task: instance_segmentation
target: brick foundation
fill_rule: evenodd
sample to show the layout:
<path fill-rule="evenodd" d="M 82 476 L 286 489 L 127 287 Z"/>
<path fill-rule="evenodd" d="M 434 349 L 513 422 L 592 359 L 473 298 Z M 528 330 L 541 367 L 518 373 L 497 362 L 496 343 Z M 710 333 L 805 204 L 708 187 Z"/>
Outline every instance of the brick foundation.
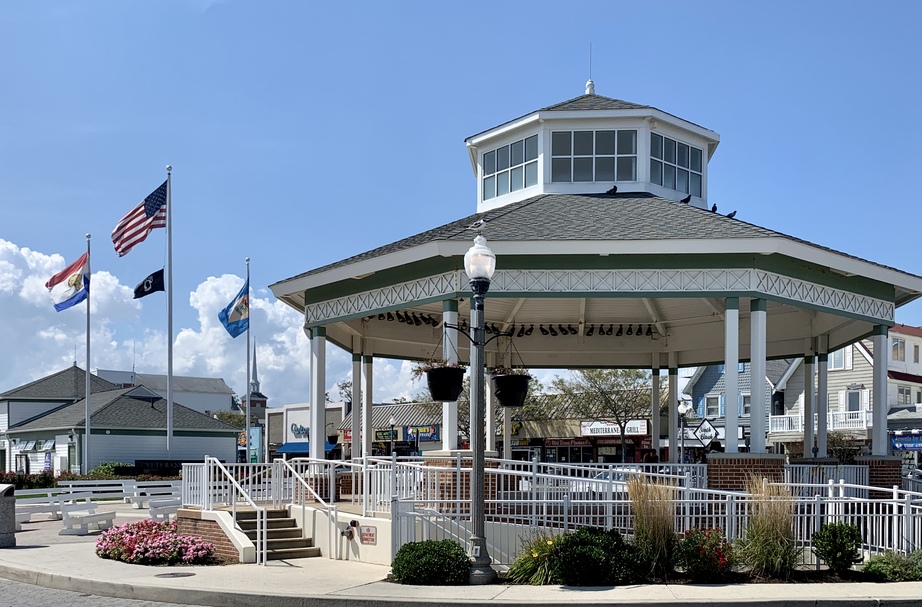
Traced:
<path fill-rule="evenodd" d="M 443 472 L 438 473 L 437 481 L 438 485 L 438 499 L 448 502 L 443 507 L 443 511 L 455 512 L 460 509 L 461 513 L 469 513 L 470 488 L 471 480 L 470 470 L 473 460 L 469 457 L 462 457 L 461 462 L 462 471 L 459 473 L 456 468 L 457 460 L 453 458 L 432 458 L 426 460 L 426 464 L 432 466 L 442 466 L 447 469 Z M 484 484 L 485 514 L 495 513 L 496 509 L 495 505 L 488 502 L 495 500 L 498 492 L 497 475 L 485 475 Z M 495 468 L 499 466 L 496 462 L 485 461 L 485 468 Z M 452 500 L 460 500 L 456 503 L 452 503 Z"/>
<path fill-rule="evenodd" d="M 868 482 L 870 486 L 880 487 L 881 491 L 869 491 L 869 498 L 884 498 L 892 496 L 892 486 L 902 487 L 901 467 L 901 458 L 890 456 L 860 456 L 855 459 L 856 464 L 868 466 Z"/>
<path fill-rule="evenodd" d="M 741 491 L 745 489 L 745 483 L 749 475 L 767 479 L 771 482 L 782 482 L 784 478 L 785 455 L 740 453 L 734 454 L 711 453 L 707 459 L 707 472 L 708 488 L 713 489 Z"/>
<path fill-rule="evenodd" d="M 216 521 L 202 520 L 200 511 L 189 509 L 179 509 L 177 513 L 177 520 L 178 534 L 197 537 L 214 545 L 216 555 L 231 562 L 240 562 L 240 556 L 238 550 L 224 532 Z"/>

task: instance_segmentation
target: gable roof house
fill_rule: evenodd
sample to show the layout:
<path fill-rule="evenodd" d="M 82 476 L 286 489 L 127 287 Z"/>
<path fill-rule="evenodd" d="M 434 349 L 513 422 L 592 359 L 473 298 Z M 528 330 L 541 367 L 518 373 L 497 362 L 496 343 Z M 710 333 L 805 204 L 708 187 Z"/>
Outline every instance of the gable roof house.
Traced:
<path fill-rule="evenodd" d="M 717 429 L 717 437 L 721 450 L 726 449 L 725 422 L 727 404 L 726 399 L 726 376 L 731 370 L 722 365 L 710 365 L 697 368 L 682 392 L 691 399 L 692 412 L 687 416 L 684 435 L 686 447 L 708 447 L 701 444 L 692 432 L 701 421 L 706 419 Z M 753 380 L 751 363 L 739 363 L 732 371 L 737 375 L 738 394 L 736 407 L 739 421 L 736 439 L 737 448 L 744 450 L 748 449 L 747 438 L 750 438 L 751 416 L 753 410 L 751 398 Z M 768 412 L 781 396 L 778 392 L 780 383 L 794 361 L 790 359 L 766 360 L 764 383 L 764 407 L 756 409 L 764 411 L 767 419 Z"/>
<path fill-rule="evenodd" d="M 188 408 L 204 413 L 235 410 L 234 393 L 223 378 L 180 376 L 173 375 L 173 399 L 184 404 Z M 121 371 L 97 369 L 98 376 L 121 388 L 142 385 L 165 398 L 167 394 L 167 375 L 139 373 L 131 371 Z"/>
<path fill-rule="evenodd" d="M 175 402 L 173 408 L 174 436 L 170 451 L 166 451 L 166 400 L 144 386 L 120 388 L 91 374 L 90 421 L 90 456 L 87 470 L 105 460 L 134 464 L 139 461 L 200 461 L 207 455 L 234 462 L 237 430 L 231 426 Z M 86 424 L 85 375 L 82 369 L 75 367 L 6 392 L 0 396 L 0 406 L 6 407 L 6 470 L 29 473 L 47 470 L 57 474 L 69 470 L 80 470 L 85 451 L 84 439 Z M 72 390 L 74 378 L 79 380 L 77 394 Z"/>
<path fill-rule="evenodd" d="M 873 369 L 874 349 L 872 341 L 866 339 L 829 353 L 827 357 L 827 402 L 826 409 L 827 431 L 841 432 L 854 444 L 870 448 L 874 421 Z M 887 381 L 885 393 L 886 400 L 889 449 L 914 465 L 919 462 L 917 452 L 922 449 L 922 440 L 896 440 L 892 435 L 898 431 L 905 435 L 919 434 L 922 427 L 922 414 L 916 413 L 916 405 L 922 403 L 922 328 L 898 324 L 889 331 L 887 358 Z M 769 442 L 783 445 L 788 454 L 803 454 L 805 384 L 805 366 L 803 358 L 794 361 L 779 388 L 784 394 L 783 409 L 773 411 L 769 426 Z M 817 392 L 818 364 L 812 367 L 814 393 Z"/>

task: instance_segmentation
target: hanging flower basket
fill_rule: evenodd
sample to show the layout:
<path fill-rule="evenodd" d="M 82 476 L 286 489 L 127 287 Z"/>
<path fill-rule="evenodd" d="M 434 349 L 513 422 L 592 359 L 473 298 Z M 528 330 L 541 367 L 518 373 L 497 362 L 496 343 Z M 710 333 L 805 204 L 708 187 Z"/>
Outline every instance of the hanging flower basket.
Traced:
<path fill-rule="evenodd" d="M 440 366 L 433 367 L 425 371 L 427 378 L 427 383 L 429 391 L 433 400 L 438 401 L 453 402 L 457 400 L 463 388 L 463 379 L 466 369 L 461 366 Z"/>
<path fill-rule="evenodd" d="M 503 407 L 520 407 L 524 405 L 528 390 L 529 382 L 531 378 L 524 370 L 498 369 L 493 372 L 491 378 L 494 395 Z"/>

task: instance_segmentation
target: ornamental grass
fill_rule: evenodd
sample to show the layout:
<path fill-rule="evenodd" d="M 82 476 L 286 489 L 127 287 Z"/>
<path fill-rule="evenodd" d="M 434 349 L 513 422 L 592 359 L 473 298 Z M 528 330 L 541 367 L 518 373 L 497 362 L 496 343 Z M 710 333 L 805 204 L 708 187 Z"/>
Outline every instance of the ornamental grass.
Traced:
<path fill-rule="evenodd" d="M 641 475 L 635 475 L 627 481 L 628 493 L 632 503 L 634 514 L 634 544 L 638 549 L 643 562 L 649 569 L 649 574 L 667 580 L 673 571 L 674 552 L 677 541 L 675 529 L 675 487 L 667 483 L 653 482 Z"/>

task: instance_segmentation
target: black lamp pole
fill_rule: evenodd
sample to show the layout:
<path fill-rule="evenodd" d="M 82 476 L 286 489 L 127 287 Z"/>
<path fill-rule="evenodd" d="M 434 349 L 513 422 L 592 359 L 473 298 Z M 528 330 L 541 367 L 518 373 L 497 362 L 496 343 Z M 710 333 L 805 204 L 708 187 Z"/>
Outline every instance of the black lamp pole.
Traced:
<path fill-rule="evenodd" d="M 484 430 L 485 408 L 484 333 L 484 299 L 490 285 L 490 280 L 486 278 L 472 278 L 470 284 L 473 294 L 471 313 L 472 348 L 471 353 L 471 384 L 470 395 L 472 416 L 470 438 L 473 455 L 471 481 L 471 509 L 472 525 L 469 548 L 469 555 L 471 560 L 470 583 L 475 584 L 487 584 L 495 581 L 496 573 L 492 568 L 485 538 L 485 503 L 484 496 L 485 476 L 484 472 L 485 458 L 485 441 Z"/>

